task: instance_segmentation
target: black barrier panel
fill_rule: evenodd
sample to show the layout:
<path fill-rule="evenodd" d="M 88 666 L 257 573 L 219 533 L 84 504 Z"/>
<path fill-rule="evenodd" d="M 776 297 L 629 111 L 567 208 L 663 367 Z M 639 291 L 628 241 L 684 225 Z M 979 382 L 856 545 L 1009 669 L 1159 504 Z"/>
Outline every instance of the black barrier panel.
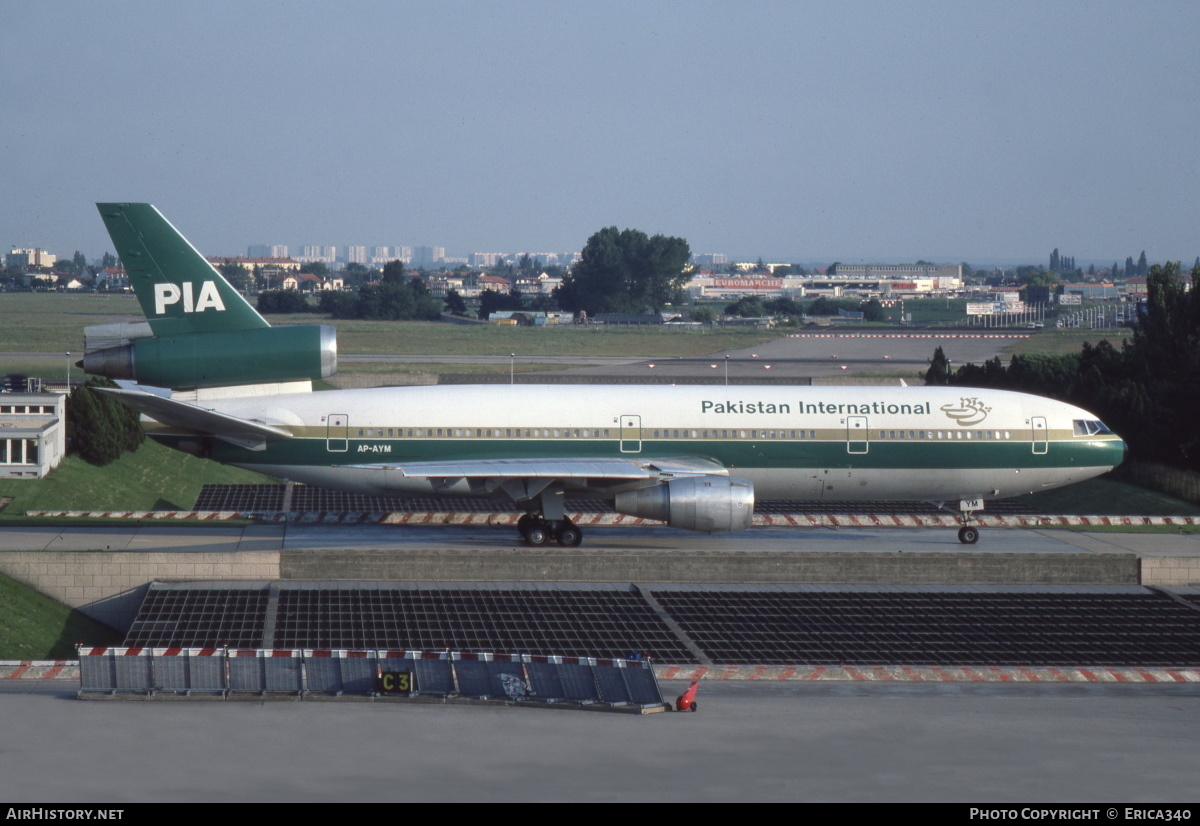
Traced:
<path fill-rule="evenodd" d="M 564 664 L 559 666 L 560 676 L 565 698 L 570 700 L 583 701 L 600 699 L 590 666 L 574 664 Z"/>
<path fill-rule="evenodd" d="M 80 653 L 81 690 L 96 691 L 110 691 L 115 689 L 116 683 L 113 671 L 113 655 L 109 653 L 94 655 Z"/>
<path fill-rule="evenodd" d="M 654 675 L 653 670 L 649 667 L 634 667 L 620 669 L 630 696 L 631 702 L 640 705 L 648 705 L 662 702 L 661 692 Z"/>
<path fill-rule="evenodd" d="M 494 692 L 490 690 L 490 677 L 487 663 L 479 660 L 459 660 L 454 662 L 454 668 L 457 678 L 459 692 L 464 696 L 479 697 L 493 695 L 504 696 L 502 691 Z"/>
<path fill-rule="evenodd" d="M 151 658 L 151 665 L 153 676 L 153 685 L 156 690 L 171 691 L 187 691 L 190 687 L 190 681 L 188 673 L 188 666 L 190 657 L 185 654 L 177 655 L 155 656 Z"/>
<path fill-rule="evenodd" d="M 248 691 L 261 692 L 265 690 L 265 682 L 262 671 L 260 658 L 256 656 L 232 656 L 228 657 L 229 681 L 229 689 L 233 691 Z"/>
<path fill-rule="evenodd" d="M 623 669 L 612 667 L 603 667 L 597 666 L 593 670 L 596 681 L 599 687 L 600 700 L 611 703 L 630 703 L 630 695 L 622 675 Z"/>
<path fill-rule="evenodd" d="M 117 649 L 95 654 L 80 651 L 80 690 L 125 693 L 168 691 L 184 694 L 237 692 L 259 694 L 350 693 L 366 696 L 378 693 L 377 676 L 380 672 L 415 676 L 415 694 L 468 697 L 532 702 L 571 701 L 583 703 L 601 701 L 615 705 L 661 706 L 662 701 L 652 670 L 639 663 L 628 666 L 522 662 L 521 658 L 456 659 L 452 653 L 423 657 L 419 652 L 377 659 L 371 652 L 354 652 L 363 656 L 318 656 L 310 652 L 240 649 L 203 654 L 184 651 L 171 655 L 133 649 Z"/>
<path fill-rule="evenodd" d="M 150 670 L 150 657 L 142 655 L 130 655 L 126 654 L 114 657 L 115 688 L 119 691 L 145 691 L 152 685 Z"/>
<path fill-rule="evenodd" d="M 305 672 L 308 692 L 314 692 L 335 694 L 344 691 L 341 669 L 342 659 L 328 656 L 310 656 L 305 659 Z"/>
<path fill-rule="evenodd" d="M 263 659 L 264 683 L 267 691 L 293 693 L 303 690 L 301 658 L 297 656 L 274 656 L 269 651 Z"/>
<path fill-rule="evenodd" d="M 225 666 L 225 657 L 221 655 L 195 655 L 188 657 L 188 670 L 190 682 L 189 688 L 193 691 L 218 692 L 226 690 L 227 686 Z"/>
<path fill-rule="evenodd" d="M 543 699 L 552 700 L 566 698 L 562 682 L 559 676 L 559 670 L 561 666 L 537 662 L 526 663 L 526 671 L 534 696 Z"/>
<path fill-rule="evenodd" d="M 374 690 L 378 661 L 373 657 L 344 657 L 336 660 L 340 665 L 341 679 L 345 692 L 359 694 L 367 694 Z"/>
<path fill-rule="evenodd" d="M 452 664 L 448 659 L 418 659 L 414 661 L 414 668 L 417 678 L 417 689 L 419 693 L 425 694 L 449 696 L 456 692 Z"/>
<path fill-rule="evenodd" d="M 505 697 L 512 699 L 522 699 L 530 696 L 531 688 L 526 678 L 522 662 L 491 661 L 487 663 L 489 678 L 489 692 L 492 696 Z"/>

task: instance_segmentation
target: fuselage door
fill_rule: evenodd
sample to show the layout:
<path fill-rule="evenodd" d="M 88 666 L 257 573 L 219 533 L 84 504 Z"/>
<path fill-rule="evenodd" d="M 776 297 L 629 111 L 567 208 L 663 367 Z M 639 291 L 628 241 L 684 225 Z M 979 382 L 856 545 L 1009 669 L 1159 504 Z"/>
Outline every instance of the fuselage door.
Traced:
<path fill-rule="evenodd" d="M 867 420 L 866 416 L 848 416 L 847 421 L 847 451 L 851 454 L 867 454 L 869 445 Z"/>
<path fill-rule="evenodd" d="M 348 448 L 348 414 L 330 414 L 327 418 L 327 452 L 346 452 Z"/>
<path fill-rule="evenodd" d="M 641 420 L 639 415 L 621 415 L 620 420 L 620 453 L 641 453 Z"/>
<path fill-rule="evenodd" d="M 1033 454 L 1046 454 L 1048 451 L 1048 432 L 1047 421 L 1045 417 L 1031 417 L 1032 431 L 1032 450 Z"/>

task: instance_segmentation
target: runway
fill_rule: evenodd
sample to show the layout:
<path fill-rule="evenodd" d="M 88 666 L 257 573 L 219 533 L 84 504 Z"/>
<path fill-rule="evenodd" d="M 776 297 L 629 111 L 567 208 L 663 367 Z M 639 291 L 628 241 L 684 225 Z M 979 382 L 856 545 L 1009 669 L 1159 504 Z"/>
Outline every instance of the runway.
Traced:
<path fill-rule="evenodd" d="M 1134 553 L 1140 557 L 1175 558 L 1200 555 L 1199 534 L 1092 532 L 1058 529 L 984 528 L 979 544 L 967 547 L 959 543 L 953 528 L 825 527 L 757 527 L 735 534 L 705 534 L 659 526 L 603 526 L 589 529 L 584 544 L 578 548 L 546 548 L 586 556 L 589 552 L 672 551 L 737 553 L 776 552 L 799 554 L 824 553 L 1055 554 L 1069 553 L 1106 554 Z M 289 523 L 210 527 L 163 524 L 103 527 L 0 527 L 0 551 L 129 551 L 184 553 L 343 549 L 418 549 L 455 551 L 492 550 L 529 551 L 512 527 L 483 525 L 307 524 Z"/>
<path fill-rule="evenodd" d="M 410 802 L 414 801 L 747 802 L 829 802 L 1094 803 L 1143 804 L 1193 801 L 1200 759 L 1193 745 L 1200 734 L 1200 686 L 1056 685 L 702 684 L 699 713 L 634 716 L 508 708 L 285 702 L 78 702 L 62 685 L 0 683 L 0 710 L 5 720 L 5 770 L 0 775 L 0 800 L 40 802 Z M 664 683 L 663 695 L 674 697 L 686 683 Z"/>

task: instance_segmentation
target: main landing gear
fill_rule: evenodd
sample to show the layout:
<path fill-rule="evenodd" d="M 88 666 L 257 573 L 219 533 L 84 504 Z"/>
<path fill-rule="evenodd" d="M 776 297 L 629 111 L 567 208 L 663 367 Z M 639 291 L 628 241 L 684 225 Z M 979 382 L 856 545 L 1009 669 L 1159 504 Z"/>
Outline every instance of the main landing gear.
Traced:
<path fill-rule="evenodd" d="M 566 547 L 578 547 L 582 541 L 582 531 L 565 515 L 563 490 L 561 485 L 553 484 L 544 487 L 534 495 L 528 495 L 533 491 L 527 491 L 527 495 L 520 498 L 528 503 L 528 512 L 519 519 L 517 525 L 519 532 L 527 545 L 537 547 L 544 545 L 553 540 Z"/>
<path fill-rule="evenodd" d="M 517 527 L 526 544 L 535 547 L 544 545 L 553 540 L 566 547 L 578 547 L 582 541 L 582 530 L 566 517 L 556 520 L 549 520 L 540 514 L 527 513 L 518 520 Z"/>

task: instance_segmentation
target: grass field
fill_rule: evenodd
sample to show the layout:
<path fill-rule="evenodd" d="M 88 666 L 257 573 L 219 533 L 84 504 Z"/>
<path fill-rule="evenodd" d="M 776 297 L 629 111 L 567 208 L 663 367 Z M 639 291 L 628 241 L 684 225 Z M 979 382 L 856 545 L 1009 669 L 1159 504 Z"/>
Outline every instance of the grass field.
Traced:
<path fill-rule="evenodd" d="M 315 314 L 266 316 L 271 325 L 326 324 L 338 329 L 339 353 L 375 355 L 499 355 L 636 356 L 659 357 L 701 355 L 725 349 L 747 347 L 775 338 L 777 334 L 751 329 L 697 331 L 650 328 L 552 327 L 530 328 L 489 325 L 460 325 L 436 322 L 404 322 L 337 320 Z M 0 293 L 0 352 L 42 353 L 81 352 L 84 326 L 143 319 L 133 296 L 44 293 Z M 55 368 L 65 370 L 66 357 Z"/>
<path fill-rule="evenodd" d="M 6 518 L 34 510 L 191 510 L 203 484 L 265 483 L 274 481 L 260 474 L 223 465 L 166 448 L 148 439 L 136 452 L 123 454 L 118 460 L 104 467 L 95 467 L 74 456 L 69 456 L 47 478 L 36 480 L 0 480 L 0 497 L 12 499 L 0 514 L 0 527 Z"/>
<path fill-rule="evenodd" d="M 1025 355 L 1032 354 L 1061 355 L 1080 351 L 1085 342 L 1095 345 L 1102 340 L 1106 340 L 1115 347 L 1119 349 L 1125 339 L 1132 337 L 1132 331 L 1127 328 L 1099 329 L 1051 329 L 1038 330 L 1027 338 L 1018 340 L 1006 349 L 1007 353 Z"/>
<path fill-rule="evenodd" d="M 0 573 L 0 660 L 63 659 L 73 660 L 77 658 L 75 643 L 80 641 L 96 645 L 117 645 L 123 640 L 123 634 L 84 615 Z"/>
<path fill-rule="evenodd" d="M 83 350 L 84 326 L 122 321 L 139 321 L 144 319 L 133 295 L 112 294 L 0 293 L 0 352 L 37 352 L 54 353 L 70 351 L 77 354 Z"/>

